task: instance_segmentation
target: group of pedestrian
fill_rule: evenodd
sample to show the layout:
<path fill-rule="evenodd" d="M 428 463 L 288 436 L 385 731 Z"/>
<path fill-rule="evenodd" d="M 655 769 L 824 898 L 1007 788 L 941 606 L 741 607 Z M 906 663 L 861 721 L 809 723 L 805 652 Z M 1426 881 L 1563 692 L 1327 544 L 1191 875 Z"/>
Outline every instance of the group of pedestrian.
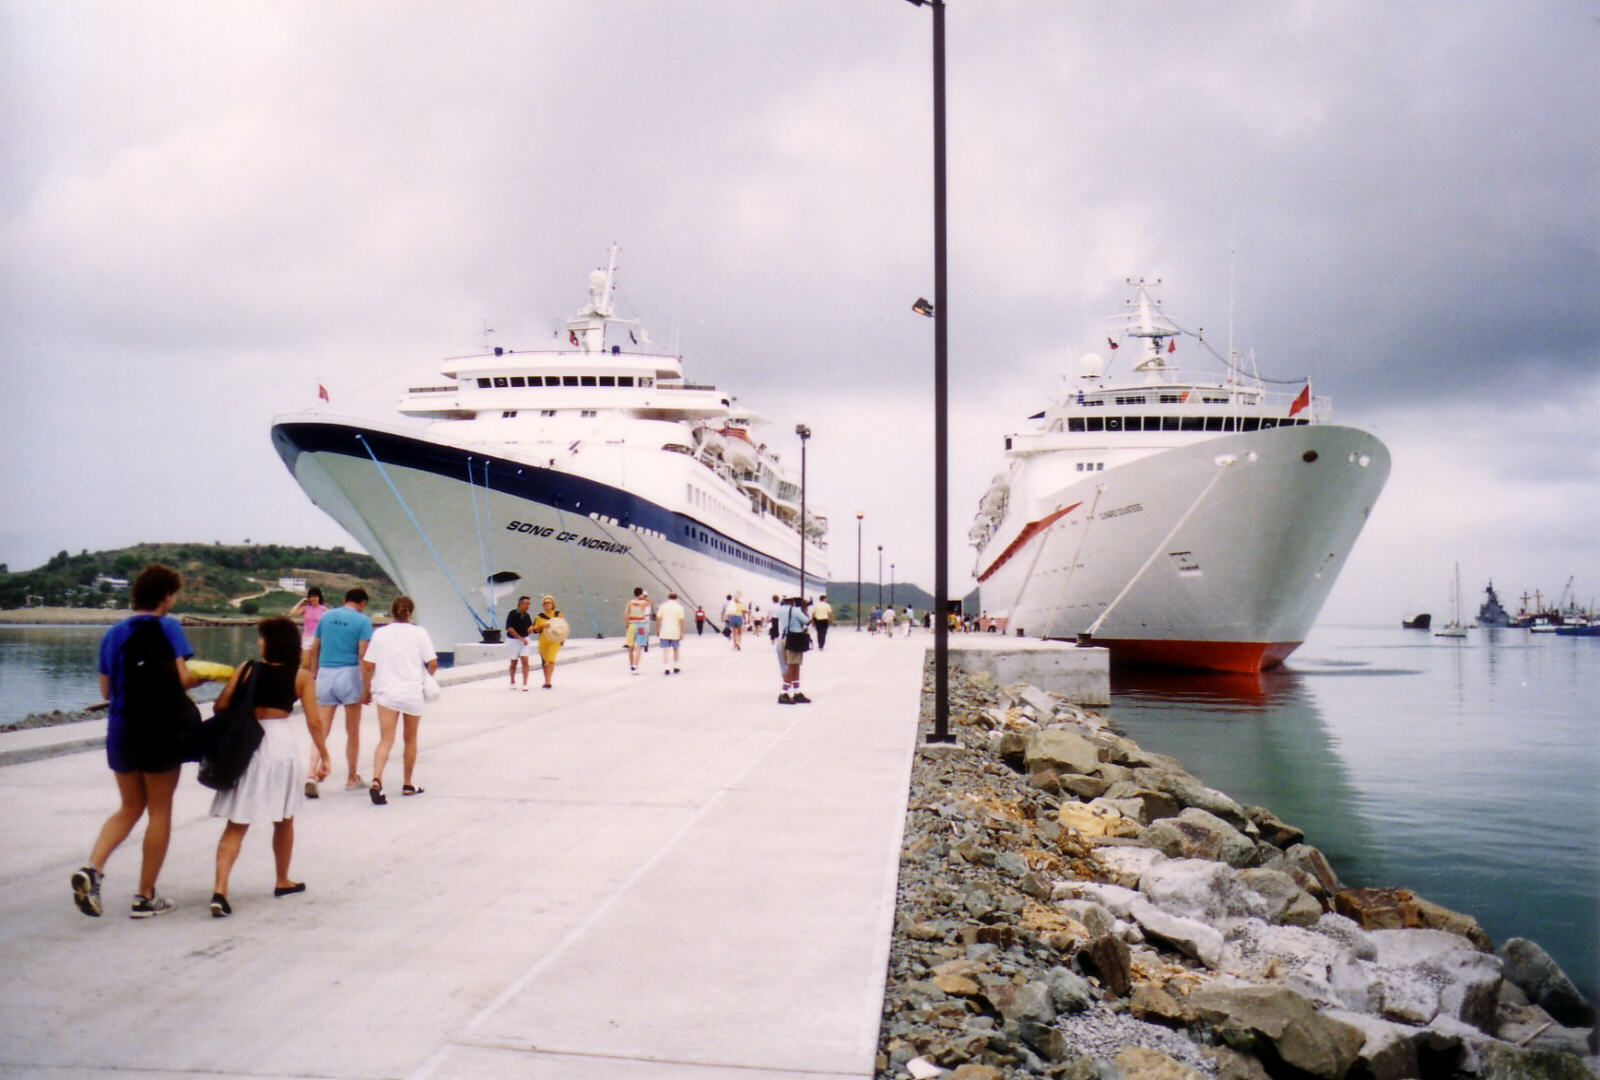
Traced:
<path fill-rule="evenodd" d="M 540 658 L 543 680 L 542 689 L 551 689 L 559 650 L 569 636 L 570 628 L 551 595 L 541 597 L 541 611 L 536 615 L 530 615 L 531 596 L 523 595 L 518 598 L 516 608 L 508 614 L 505 630 L 510 650 L 509 682 L 511 690 L 517 690 L 516 675 L 520 660 L 523 691 L 529 691 L 530 656 L 536 649 Z"/>
<path fill-rule="evenodd" d="M 909 637 L 912 629 L 917 620 L 913 606 L 907 605 L 902 611 L 898 611 L 892 606 L 875 606 L 869 614 L 868 627 L 869 634 L 883 633 L 891 638 L 898 627 L 904 637 Z"/>
<path fill-rule="evenodd" d="M 214 705 L 219 717 L 228 714 L 238 695 L 245 694 L 261 735 L 238 777 L 215 794 L 209 814 L 226 820 L 217 848 L 211 915 L 230 916 L 229 883 L 245 834 L 253 823 L 272 823 L 276 898 L 305 892 L 306 884 L 290 878 L 295 816 L 306 798 L 316 798 L 332 767 L 327 737 L 338 709 L 345 709 L 347 791 L 363 787 L 357 771 L 361 709 L 368 702 L 376 704 L 380 728 L 369 795 L 374 805 L 386 805 L 382 778 L 397 729 L 403 720 L 403 795 L 421 795 L 414 781 L 420 719 L 438 659 L 426 630 L 411 622 L 416 607 L 410 597 L 398 596 L 391 607 L 391 623 L 375 630 L 365 611 L 369 597 L 360 587 L 347 591 L 341 608 L 329 609 L 314 586 L 291 611 L 304 617 L 304 631 L 286 616 L 260 620 L 256 656 L 235 669 Z M 198 757 L 198 711 L 186 692 L 201 682 L 187 667 L 193 654 L 178 620 L 168 613 L 182 587 L 182 576 L 167 566 L 150 564 L 131 586 L 133 614 L 110 628 L 101 639 L 98 662 L 101 693 L 109 701 L 106 744 L 107 762 L 116 780 L 120 804 L 99 830 L 87 862 L 70 876 L 75 905 L 87 916 L 102 915 L 102 885 L 108 859 L 143 817 L 147 818 L 139 879 L 130 914 L 138 919 L 168 913 L 176 906 L 155 890 L 170 840 L 172 802 L 183 762 Z M 309 766 L 304 766 L 289 718 L 296 703 L 301 705 L 312 746 Z"/>

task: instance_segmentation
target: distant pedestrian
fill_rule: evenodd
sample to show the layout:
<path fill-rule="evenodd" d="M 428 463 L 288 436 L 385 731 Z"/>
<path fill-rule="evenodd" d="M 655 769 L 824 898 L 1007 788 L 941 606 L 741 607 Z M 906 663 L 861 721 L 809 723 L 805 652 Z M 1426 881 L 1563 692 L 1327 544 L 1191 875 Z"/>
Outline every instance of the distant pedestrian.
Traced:
<path fill-rule="evenodd" d="M 686 612 L 675 592 L 669 592 L 667 599 L 657 613 L 657 633 L 662 653 L 664 674 L 681 673 L 680 660 L 681 641 L 683 636 Z"/>
<path fill-rule="evenodd" d="M 637 675 L 643 645 L 648 639 L 652 607 L 644 587 L 636 587 L 632 598 L 625 607 L 625 645 L 628 651 L 630 672 Z"/>
<path fill-rule="evenodd" d="M 810 703 L 810 699 L 801 692 L 801 667 L 805 652 L 809 645 L 808 625 L 810 620 L 800 597 L 791 597 L 783 602 L 777 612 L 781 631 L 779 643 L 784 649 L 785 668 L 782 677 L 782 687 L 778 700 L 778 704 L 801 704 Z"/>
<path fill-rule="evenodd" d="M 273 826 L 272 847 L 275 865 L 274 897 L 282 897 L 305 891 L 304 883 L 291 880 L 289 873 L 294 841 L 294 815 L 303 803 L 302 782 L 305 776 L 290 718 L 296 700 L 303 706 L 306 725 L 325 776 L 330 757 L 321 725 L 317 721 L 316 678 L 301 665 L 299 633 L 290 618 L 267 618 L 258 624 L 259 661 L 247 661 L 234 674 L 216 701 L 216 709 L 224 710 L 248 680 L 253 679 L 254 716 L 262 730 L 262 738 L 243 773 L 232 787 L 216 792 L 209 814 L 227 819 L 217 845 L 214 890 L 209 907 L 214 918 L 232 915 L 228 896 L 230 876 L 248 829 L 253 823 L 270 821 Z"/>
<path fill-rule="evenodd" d="M 372 621 L 363 613 L 369 598 L 364 589 L 356 587 L 346 591 L 344 606 L 326 613 L 318 622 L 306 665 L 315 677 L 323 737 L 330 733 L 334 717 L 339 707 L 345 708 L 347 774 L 345 790 L 360 790 L 364 785 L 358 771 L 361 706 L 370 700 L 370 687 L 361 662 L 373 633 Z M 307 779 L 305 794 L 309 797 L 318 797 L 317 779 Z M 316 774 L 317 762 L 313 759 L 311 771 Z"/>
<path fill-rule="evenodd" d="M 819 652 L 825 649 L 826 638 L 833 618 L 833 612 L 826 595 L 822 594 L 812 609 L 812 622 L 816 629 L 817 637 L 817 648 Z"/>
<path fill-rule="evenodd" d="M 741 650 L 742 635 L 744 623 L 744 608 L 739 594 L 728 594 L 724 608 L 723 615 L 725 624 L 730 630 L 731 641 L 735 650 Z"/>
<path fill-rule="evenodd" d="M 290 617 L 299 616 L 303 617 L 303 628 L 301 632 L 301 649 L 303 658 L 305 651 L 310 649 L 314 636 L 316 624 L 329 609 L 326 605 L 320 587 L 313 585 L 308 588 L 306 595 L 292 606 L 288 613 Z"/>
<path fill-rule="evenodd" d="M 909 638 L 912 630 L 915 619 L 914 609 L 908 604 L 903 613 L 902 619 L 904 630 L 904 636 Z"/>
<path fill-rule="evenodd" d="M 892 638 L 894 632 L 896 621 L 896 613 L 892 606 L 884 608 L 881 613 L 880 618 L 881 627 L 886 637 Z"/>
<path fill-rule="evenodd" d="M 108 764 L 115 777 L 121 805 L 100 828 L 87 863 L 70 876 L 75 904 L 86 916 L 101 916 L 101 884 L 109 855 L 126 839 L 141 817 L 147 818 L 138 888 L 132 902 L 131 917 L 142 918 L 168 913 L 176 906 L 156 893 L 156 882 L 169 845 L 173 794 L 179 778 L 183 752 L 177 740 L 182 713 L 198 713 L 185 691 L 200 682 L 188 672 L 186 660 L 193 655 L 178 621 L 167 614 L 183 584 L 180 574 L 164 565 L 150 563 L 138 576 L 130 589 L 134 614 L 109 628 L 100 640 L 98 664 L 100 694 L 109 701 L 105 747 Z"/>
<path fill-rule="evenodd" d="M 374 805 L 386 805 L 382 777 L 395 736 L 398 722 L 403 715 L 403 796 L 420 795 L 423 789 L 414 785 L 413 778 L 418 749 L 418 732 L 425 699 L 424 685 L 427 677 L 437 672 L 437 655 L 427 630 L 410 621 L 415 611 L 414 601 L 402 594 L 391 605 L 391 623 L 375 631 L 363 663 L 372 688 L 372 696 L 377 709 L 380 729 L 369 793 Z"/>
<path fill-rule="evenodd" d="M 694 615 L 694 619 L 698 637 L 703 635 L 706 620 L 706 614 L 703 606 L 697 606 Z"/>
<path fill-rule="evenodd" d="M 516 690 L 516 670 L 520 659 L 522 671 L 522 691 L 528 691 L 529 657 L 533 649 L 532 634 L 533 617 L 529 613 L 531 597 L 524 595 L 519 597 L 516 608 L 507 615 L 506 630 L 510 648 L 510 666 L 508 672 L 511 689 Z"/>
<path fill-rule="evenodd" d="M 876 634 L 881 626 L 883 612 L 881 606 L 875 606 L 872 610 L 869 617 L 869 634 Z"/>
<path fill-rule="evenodd" d="M 542 687 L 548 689 L 553 687 L 553 676 L 559 651 L 566 639 L 570 629 L 551 595 L 544 595 L 541 601 L 541 612 L 533 619 L 532 632 L 537 639 L 544 681 Z"/>

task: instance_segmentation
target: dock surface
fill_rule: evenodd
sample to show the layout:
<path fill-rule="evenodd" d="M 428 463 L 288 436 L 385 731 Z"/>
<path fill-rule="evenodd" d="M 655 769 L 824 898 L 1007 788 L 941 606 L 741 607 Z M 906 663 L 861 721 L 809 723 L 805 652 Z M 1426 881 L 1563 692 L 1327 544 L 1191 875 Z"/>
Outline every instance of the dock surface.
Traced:
<path fill-rule="evenodd" d="M 809 705 L 779 706 L 777 660 L 765 637 L 737 652 L 712 634 L 685 641 L 682 675 L 664 676 L 657 648 L 631 676 L 618 642 L 570 642 L 553 690 L 508 690 L 504 675 L 450 685 L 422 719 L 417 797 L 401 797 L 398 740 L 386 771 L 387 807 L 343 789 L 343 720 L 329 738 L 337 773 L 297 816 L 293 877 L 309 884 L 303 895 L 274 899 L 270 826 L 252 826 L 231 879 L 232 918 L 213 919 L 207 910 L 221 821 L 208 816 L 211 795 L 185 766 L 160 890 L 179 910 L 154 919 L 130 920 L 143 823 L 108 862 L 101 919 L 77 912 L 67 883 L 117 799 L 102 750 L 78 751 L 0 765 L 0 813 L 9 824 L 0 854 L 0 907 L 7 921 L 0 952 L 0 1072 L 9 1077 L 352 1077 L 673 1080 L 790 1080 L 872 1076 L 927 634 L 886 640 L 843 627 L 804 666 Z M 361 775 L 368 780 L 377 721 L 370 707 L 363 718 Z M 104 731 L 100 722 L 59 728 L 61 743 Z M 30 752 L 51 737 L 23 732 Z"/>

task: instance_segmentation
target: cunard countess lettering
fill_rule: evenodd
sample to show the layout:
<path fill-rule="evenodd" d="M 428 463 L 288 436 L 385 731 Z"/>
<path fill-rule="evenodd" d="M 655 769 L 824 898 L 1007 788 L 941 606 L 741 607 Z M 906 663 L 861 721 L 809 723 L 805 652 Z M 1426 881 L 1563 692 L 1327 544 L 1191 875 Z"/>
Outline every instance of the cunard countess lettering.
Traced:
<path fill-rule="evenodd" d="M 1137 502 L 1109 510 L 1098 514 L 1098 518 L 1102 520 L 1125 515 L 1133 513 L 1142 512 L 1143 508 L 1141 503 Z"/>
<path fill-rule="evenodd" d="M 506 530 L 534 537 L 553 540 L 563 543 L 575 543 L 581 547 L 598 551 L 620 554 L 626 554 L 630 549 L 629 545 L 619 544 L 610 540 L 583 535 L 567 531 L 558 531 L 552 527 L 536 525 L 528 522 L 512 521 L 507 525 Z"/>

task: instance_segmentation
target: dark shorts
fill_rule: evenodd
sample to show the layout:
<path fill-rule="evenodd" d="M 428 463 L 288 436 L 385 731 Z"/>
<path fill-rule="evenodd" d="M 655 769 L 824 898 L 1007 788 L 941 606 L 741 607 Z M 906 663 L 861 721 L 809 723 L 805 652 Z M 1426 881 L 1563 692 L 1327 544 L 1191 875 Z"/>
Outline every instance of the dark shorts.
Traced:
<path fill-rule="evenodd" d="M 148 748 L 141 747 L 121 723 L 108 724 L 105 747 L 108 765 L 113 772 L 124 774 L 143 772 L 160 773 L 181 767 L 183 757 L 174 751 L 160 752 L 152 756 Z"/>

